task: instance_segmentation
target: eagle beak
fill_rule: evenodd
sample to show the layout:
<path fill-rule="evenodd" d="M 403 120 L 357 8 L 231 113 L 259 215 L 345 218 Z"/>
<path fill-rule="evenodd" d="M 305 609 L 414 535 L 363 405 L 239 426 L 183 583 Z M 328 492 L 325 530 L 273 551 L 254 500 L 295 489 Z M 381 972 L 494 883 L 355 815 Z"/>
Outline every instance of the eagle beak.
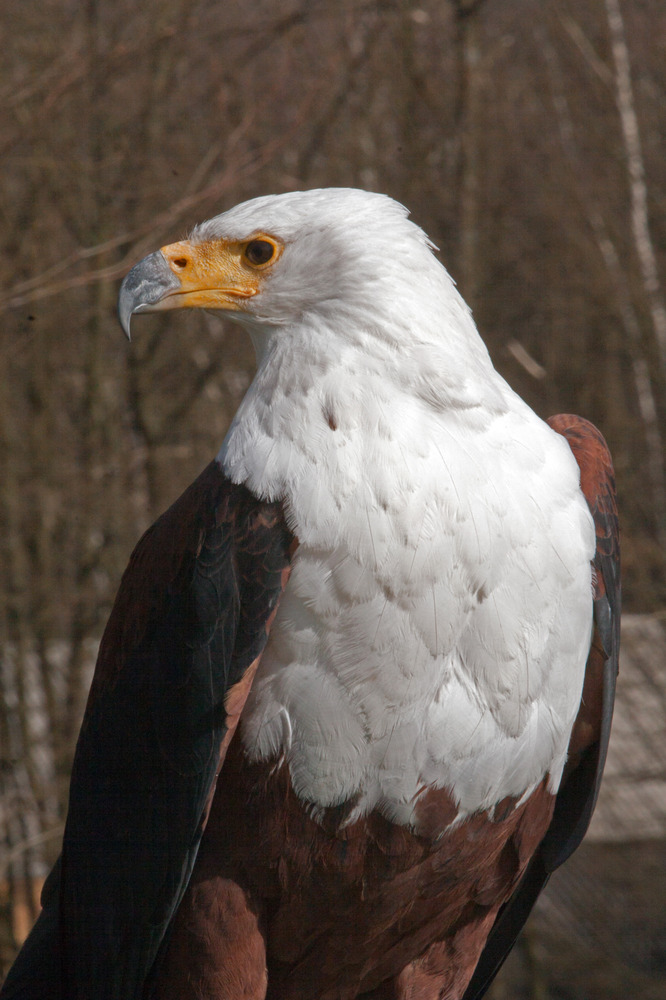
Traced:
<path fill-rule="evenodd" d="M 119 320 L 127 336 L 130 340 L 130 323 L 133 313 L 185 308 L 196 308 L 234 310 L 242 310 L 242 301 L 259 293 L 260 276 L 243 261 L 243 245 L 234 242 L 214 241 L 195 243 L 187 240 L 167 246 L 143 259 L 125 276 L 120 289 L 118 307 Z"/>
<path fill-rule="evenodd" d="M 119 321 L 129 341 L 131 339 L 130 322 L 133 313 L 150 311 L 159 308 L 159 304 L 167 297 L 180 289 L 180 282 L 177 276 L 173 273 L 161 251 L 157 251 L 146 257 L 133 267 L 123 280 L 119 293 L 118 308 Z"/>

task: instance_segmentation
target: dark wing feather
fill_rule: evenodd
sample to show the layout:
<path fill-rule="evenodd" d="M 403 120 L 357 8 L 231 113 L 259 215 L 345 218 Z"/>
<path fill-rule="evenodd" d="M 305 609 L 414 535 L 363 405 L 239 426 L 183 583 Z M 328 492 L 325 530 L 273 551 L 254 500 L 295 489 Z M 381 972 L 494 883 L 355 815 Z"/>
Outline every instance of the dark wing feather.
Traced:
<path fill-rule="evenodd" d="M 103 639 L 74 761 L 60 872 L 53 873 L 60 890 L 49 892 L 34 942 L 28 941 L 1 997 L 28 1000 L 46 995 L 22 984 L 34 981 L 34 961 L 60 965 L 61 984 L 47 991 L 52 1000 L 138 1000 L 190 877 L 205 824 L 216 777 L 267 638 L 270 622 L 287 579 L 291 538 L 278 505 L 259 502 L 244 487 L 231 484 L 213 462 L 199 478 L 139 541 L 126 572 Z M 60 947 L 53 949 L 53 933 L 59 934 Z"/>
<path fill-rule="evenodd" d="M 614 475 L 610 453 L 600 432 L 588 421 L 575 415 L 558 415 L 548 420 L 551 427 L 566 438 L 581 469 L 581 487 L 594 519 L 597 543 L 593 565 L 594 633 L 587 665 L 581 706 L 570 741 L 568 765 L 557 795 L 551 824 L 516 891 L 498 915 L 463 1000 L 481 1000 L 515 941 L 550 874 L 566 860 L 580 844 L 586 832 L 596 803 L 608 746 L 618 668 L 621 602 L 619 536 Z"/>

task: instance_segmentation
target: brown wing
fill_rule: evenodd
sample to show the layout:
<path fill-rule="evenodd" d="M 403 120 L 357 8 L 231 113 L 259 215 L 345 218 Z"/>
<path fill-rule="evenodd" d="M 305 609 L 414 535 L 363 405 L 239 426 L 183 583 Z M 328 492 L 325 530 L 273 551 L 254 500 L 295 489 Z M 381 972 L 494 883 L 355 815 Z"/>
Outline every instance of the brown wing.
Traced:
<path fill-rule="evenodd" d="M 62 857 L 50 880 L 40 921 L 12 970 L 2 996 L 31 1000 L 48 996 L 56 1000 L 139 1000 L 174 913 L 188 883 L 206 822 L 215 780 L 247 694 L 289 571 L 291 538 L 279 505 L 260 502 L 246 489 L 229 482 L 215 461 L 141 539 L 131 557 L 101 644 L 96 671 L 76 751 Z"/>
<path fill-rule="evenodd" d="M 557 415 L 547 420 L 551 427 L 566 438 L 581 470 L 581 487 L 595 522 L 597 544 L 592 569 L 594 612 L 594 632 L 587 665 L 581 706 L 571 737 L 567 768 L 557 796 L 551 824 L 516 892 L 499 913 L 463 1000 L 480 1000 L 512 947 L 538 896 L 552 872 L 570 856 L 584 838 L 595 806 L 607 753 L 618 667 L 621 603 L 619 533 L 615 483 L 611 456 L 602 435 L 589 421 L 574 415 Z"/>

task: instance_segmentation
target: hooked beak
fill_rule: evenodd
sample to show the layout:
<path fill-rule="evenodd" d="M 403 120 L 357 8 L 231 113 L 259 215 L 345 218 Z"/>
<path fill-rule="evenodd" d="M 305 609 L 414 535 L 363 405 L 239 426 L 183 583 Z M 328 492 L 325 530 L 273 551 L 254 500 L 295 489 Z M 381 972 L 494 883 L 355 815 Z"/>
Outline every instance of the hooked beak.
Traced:
<path fill-rule="evenodd" d="M 132 314 L 182 308 L 199 308 L 237 311 L 243 309 L 243 301 L 257 294 L 260 289 L 261 274 L 248 265 L 243 255 L 245 244 L 234 241 L 218 240 L 198 243 L 185 240 L 162 248 L 146 257 L 133 267 L 123 281 L 120 289 L 118 307 L 119 320 L 129 340 Z"/>
<path fill-rule="evenodd" d="M 165 297 L 179 289 L 180 283 L 175 274 L 171 271 L 165 258 L 160 250 L 146 257 L 133 267 L 123 280 L 120 290 L 118 304 L 118 314 L 121 325 L 128 339 L 131 340 L 130 327 L 131 318 L 134 313 L 149 311 L 159 307 L 159 303 L 163 301 Z"/>

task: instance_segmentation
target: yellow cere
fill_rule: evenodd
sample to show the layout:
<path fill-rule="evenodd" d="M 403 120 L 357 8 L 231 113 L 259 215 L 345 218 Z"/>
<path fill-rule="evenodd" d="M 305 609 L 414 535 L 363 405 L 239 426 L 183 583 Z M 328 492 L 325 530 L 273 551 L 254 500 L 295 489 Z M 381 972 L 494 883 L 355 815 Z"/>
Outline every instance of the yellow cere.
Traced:
<path fill-rule="evenodd" d="M 283 248 L 274 238 L 263 234 L 257 234 L 243 241 L 212 240 L 196 243 L 186 240 L 163 247 L 161 251 L 172 271 L 179 278 L 180 288 L 165 298 L 163 308 L 211 308 L 237 310 L 242 309 L 242 300 L 253 297 L 260 292 L 263 274 L 278 260 Z M 272 245 L 274 251 L 268 260 L 258 264 L 251 261 L 247 255 L 247 248 L 258 241 Z M 271 252 L 264 247 L 264 255 Z"/>

